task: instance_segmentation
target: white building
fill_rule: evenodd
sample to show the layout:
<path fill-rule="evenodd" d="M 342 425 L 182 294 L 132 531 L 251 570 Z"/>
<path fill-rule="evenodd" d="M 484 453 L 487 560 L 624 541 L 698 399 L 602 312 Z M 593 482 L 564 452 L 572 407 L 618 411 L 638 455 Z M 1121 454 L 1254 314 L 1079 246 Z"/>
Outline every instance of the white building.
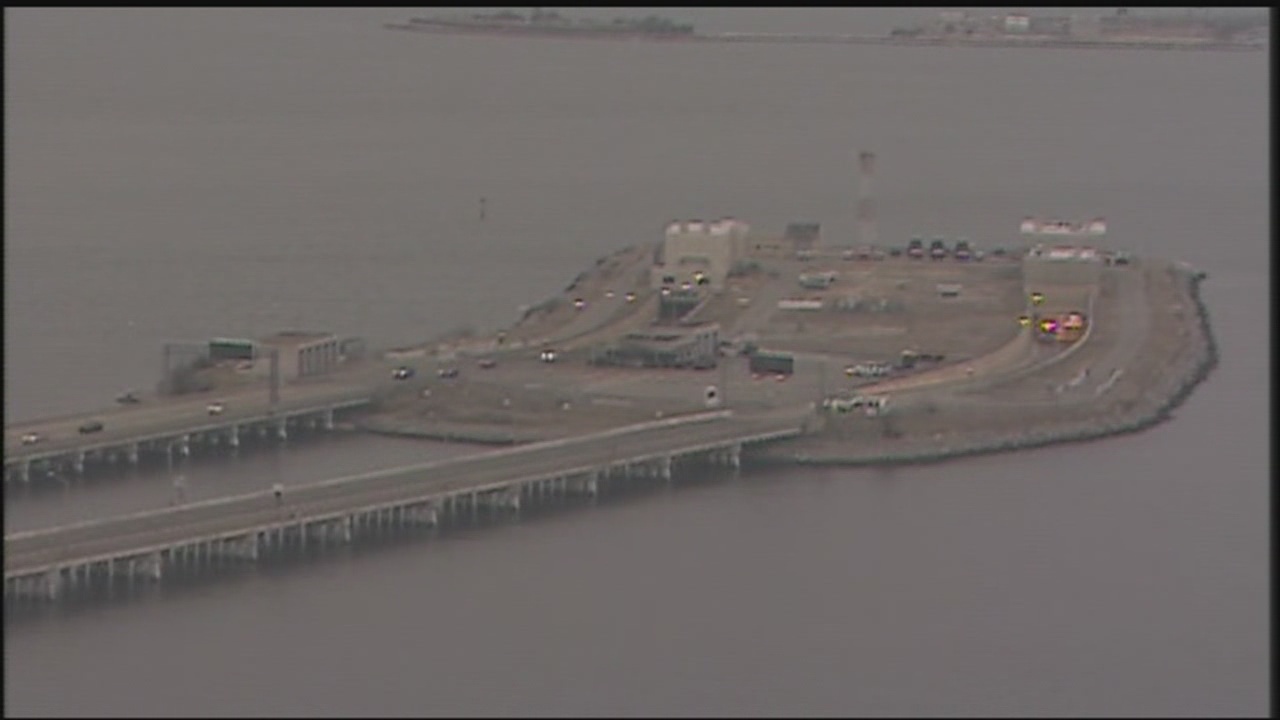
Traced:
<path fill-rule="evenodd" d="M 1030 28 L 1030 17 L 1023 14 L 1007 14 L 1004 20 L 1004 28 L 1006 32 L 1015 33 L 1026 33 Z"/>
<path fill-rule="evenodd" d="M 651 287 L 673 286 L 680 287 L 686 282 L 693 285 L 704 284 L 716 291 L 723 290 L 730 271 L 736 262 L 745 255 L 749 225 L 729 217 L 715 222 L 689 221 L 675 221 L 667 226 L 660 259 L 653 267 L 651 275 Z"/>

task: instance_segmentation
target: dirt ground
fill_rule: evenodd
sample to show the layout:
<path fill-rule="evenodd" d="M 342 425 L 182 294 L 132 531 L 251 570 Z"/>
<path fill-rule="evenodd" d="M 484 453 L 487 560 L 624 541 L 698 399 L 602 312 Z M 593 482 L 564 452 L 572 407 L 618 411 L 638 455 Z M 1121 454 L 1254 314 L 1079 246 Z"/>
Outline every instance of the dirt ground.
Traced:
<path fill-rule="evenodd" d="M 581 393 L 554 387 L 527 388 L 518 385 L 468 381 L 453 383 L 436 383 L 417 396 L 400 397 L 386 406 L 381 414 L 386 424 L 408 427 L 437 424 L 477 427 L 481 426 L 496 430 L 536 430 L 540 436 L 558 436 L 653 420 L 660 407 L 643 399 L 607 399 L 590 397 Z M 678 409 L 666 402 L 666 413 Z"/>
<path fill-rule="evenodd" d="M 1017 319 L 1027 306 L 1017 265 L 1008 264 L 894 259 L 860 264 L 852 271 L 842 271 L 838 280 L 827 290 L 815 291 L 796 287 L 788 297 L 821 298 L 827 303 L 822 311 L 776 310 L 759 333 L 769 347 L 787 347 L 802 351 L 845 355 L 860 361 L 892 361 L 905 349 L 944 354 L 957 359 L 982 355 L 1010 341 L 1019 331 Z M 942 298 L 936 289 L 938 284 L 961 284 L 959 297 Z M 861 303 L 860 309 L 837 309 L 840 301 Z"/>
<path fill-rule="evenodd" d="M 499 369 L 479 373 L 465 368 L 463 380 L 432 384 L 429 395 L 402 396 L 385 409 L 384 417 L 403 425 L 447 424 L 564 434 L 653 419 L 656 414 L 698 410 L 703 384 L 716 383 L 740 403 L 803 403 L 842 382 L 839 366 L 847 362 L 894 361 L 904 349 L 947 355 L 945 365 L 983 356 L 1009 344 L 1022 331 L 1017 319 L 1029 309 L 1019 261 L 993 258 L 983 263 L 902 259 L 849 261 L 836 257 L 801 261 L 789 258 L 758 259 L 759 270 L 727 280 L 726 289 L 697 311 L 697 322 L 720 322 L 723 340 L 734 334 L 750 335 L 760 346 L 811 355 L 788 383 L 762 385 L 746 370 L 724 359 L 733 368 L 694 378 L 658 376 L 648 371 L 590 368 L 584 350 L 575 351 L 567 341 L 556 345 L 562 357 L 553 365 L 543 365 L 527 349 L 499 359 Z M 588 344 L 607 341 L 652 321 L 658 296 L 646 283 L 654 245 L 628 247 L 602 259 L 507 332 L 508 341 L 534 341 L 559 333 Z M 930 408 L 889 420 L 871 420 L 860 416 L 834 418 L 829 430 L 843 436 L 922 436 L 974 426 L 973 403 L 936 401 Z M 837 279 L 828 289 L 814 290 L 799 286 L 801 272 L 836 271 Z M 826 306 L 817 312 L 778 309 L 779 299 L 822 298 Z M 1026 410 L 996 410 L 981 423 L 985 429 L 1004 422 L 1026 422 Z M 1051 288 L 1055 302 L 1081 302 L 1089 288 Z M 941 297 L 940 284 L 960 285 L 958 297 Z M 838 363 L 816 381 L 816 364 Z M 638 294 L 635 304 L 623 304 L 621 298 L 628 290 Z M 586 298 L 586 310 L 573 308 L 576 297 Z M 891 429 L 867 430 L 888 423 Z"/>

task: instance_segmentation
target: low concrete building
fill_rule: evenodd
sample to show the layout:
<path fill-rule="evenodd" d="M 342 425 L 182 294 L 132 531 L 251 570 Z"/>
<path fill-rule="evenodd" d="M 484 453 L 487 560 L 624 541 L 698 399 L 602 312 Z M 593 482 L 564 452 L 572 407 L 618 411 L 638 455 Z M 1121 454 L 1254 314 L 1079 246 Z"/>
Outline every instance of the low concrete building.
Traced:
<path fill-rule="evenodd" d="M 1038 245 L 1029 250 L 1023 260 L 1024 278 L 1028 285 L 1096 285 L 1099 281 L 1104 263 L 1102 254 L 1092 247 L 1063 245 L 1052 246 Z"/>
<path fill-rule="evenodd" d="M 715 222 L 692 221 L 671 223 L 667 226 L 662 251 L 651 272 L 651 286 L 656 289 L 665 285 L 678 287 L 687 282 L 706 285 L 716 292 L 723 289 L 729 273 L 739 258 L 745 255 L 746 241 L 749 225 L 729 217 Z"/>
<path fill-rule="evenodd" d="M 258 358 L 268 358 L 272 350 L 280 352 L 280 375 L 285 380 L 309 377 L 331 372 L 337 368 L 341 354 L 340 340 L 336 334 L 324 332 L 283 331 L 259 340 Z"/>
<path fill-rule="evenodd" d="M 213 338 L 207 342 L 207 355 L 212 362 L 238 361 L 251 361 L 257 357 L 257 343 L 251 339 L 237 338 Z"/>
<path fill-rule="evenodd" d="M 815 250 L 821 243 L 821 224 L 811 222 L 794 222 L 788 224 L 784 233 L 784 240 L 790 243 L 794 251 Z"/>
<path fill-rule="evenodd" d="M 594 353 L 592 360 L 593 364 L 635 367 L 709 368 L 716 367 L 719 346 L 720 328 L 715 322 L 703 325 L 693 326 L 656 327 L 644 331 L 629 333 L 612 345 Z"/>

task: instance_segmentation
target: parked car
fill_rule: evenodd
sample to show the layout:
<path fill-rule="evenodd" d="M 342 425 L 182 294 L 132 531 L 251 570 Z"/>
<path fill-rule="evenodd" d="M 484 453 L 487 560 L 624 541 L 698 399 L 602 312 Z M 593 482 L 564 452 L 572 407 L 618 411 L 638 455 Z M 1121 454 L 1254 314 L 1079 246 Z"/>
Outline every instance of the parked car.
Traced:
<path fill-rule="evenodd" d="M 574 307 L 579 310 L 585 309 L 585 300 L 581 298 L 576 298 L 574 301 Z"/>
<path fill-rule="evenodd" d="M 966 261 L 972 259 L 973 255 L 969 242 L 966 238 L 961 238 L 956 243 L 954 251 L 954 259 L 961 261 Z"/>
<path fill-rule="evenodd" d="M 400 380 L 408 379 L 414 376 L 415 372 L 413 368 L 405 366 L 400 366 L 394 370 L 392 375 L 393 379 Z"/>
<path fill-rule="evenodd" d="M 938 237 L 932 240 L 930 244 L 929 253 L 930 258 L 934 260 L 940 260 L 945 258 L 949 254 L 944 238 Z"/>
<path fill-rule="evenodd" d="M 628 292 L 625 296 L 626 302 L 630 303 L 635 301 L 637 297 L 635 292 Z"/>
<path fill-rule="evenodd" d="M 923 238 L 918 237 L 912 237 L 908 245 L 906 253 L 909 258 L 920 259 L 924 257 L 925 253 Z"/>
<path fill-rule="evenodd" d="M 857 365 L 847 366 L 845 369 L 845 375 L 853 377 L 882 377 L 889 374 L 891 367 L 884 363 L 863 363 Z"/>
<path fill-rule="evenodd" d="M 23 445 L 30 445 L 38 443 L 41 439 L 41 436 L 37 433 L 33 432 L 29 432 L 22 435 L 21 441 Z"/>
<path fill-rule="evenodd" d="M 104 429 L 104 424 L 100 421 L 95 420 L 91 421 L 88 421 L 80 425 L 78 429 L 81 434 L 89 434 L 99 432 Z"/>
<path fill-rule="evenodd" d="M 116 398 L 116 402 L 123 404 L 136 404 L 140 402 L 140 400 L 137 396 L 136 392 L 132 391 L 129 391 L 122 394 Z"/>

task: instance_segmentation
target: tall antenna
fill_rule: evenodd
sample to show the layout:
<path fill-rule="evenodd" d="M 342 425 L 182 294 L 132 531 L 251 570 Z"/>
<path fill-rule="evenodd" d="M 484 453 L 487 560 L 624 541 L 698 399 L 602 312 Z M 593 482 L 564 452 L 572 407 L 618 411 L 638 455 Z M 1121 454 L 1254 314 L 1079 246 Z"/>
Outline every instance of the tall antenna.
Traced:
<path fill-rule="evenodd" d="M 859 238 L 862 245 L 873 245 L 877 244 L 876 214 L 873 196 L 872 179 L 874 174 L 876 155 L 871 152 L 864 151 L 859 153 L 859 192 L 857 212 Z"/>

